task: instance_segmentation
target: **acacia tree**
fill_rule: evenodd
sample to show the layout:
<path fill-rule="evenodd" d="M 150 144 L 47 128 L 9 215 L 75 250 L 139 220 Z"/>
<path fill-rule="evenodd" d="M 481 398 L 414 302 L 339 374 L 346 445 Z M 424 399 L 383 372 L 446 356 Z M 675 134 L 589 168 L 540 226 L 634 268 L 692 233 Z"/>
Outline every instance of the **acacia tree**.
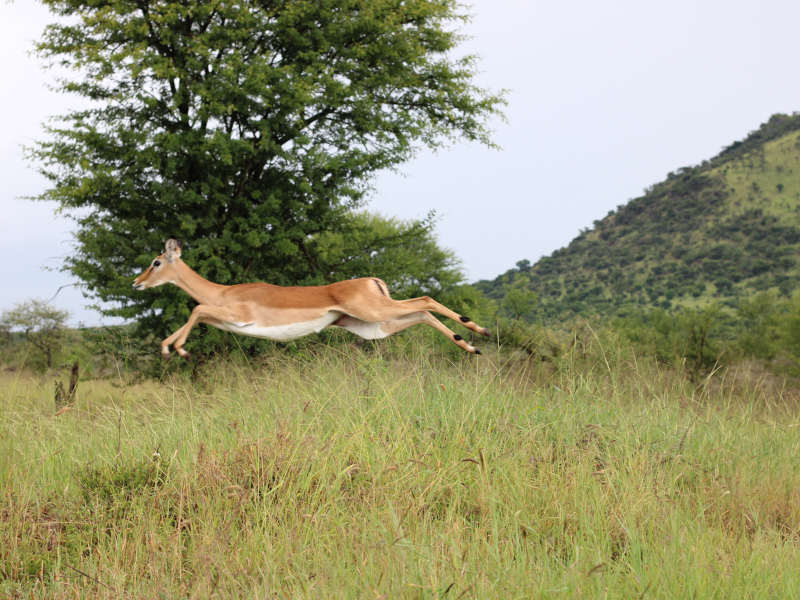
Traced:
<path fill-rule="evenodd" d="M 83 281 L 88 296 L 113 304 L 104 314 L 140 319 L 141 325 L 158 330 L 174 328 L 188 316 L 191 302 L 172 288 L 156 294 L 134 293 L 129 282 L 171 235 L 188 240 L 186 256 L 202 275 L 223 284 L 258 279 L 279 283 L 324 283 L 337 276 L 323 269 L 314 238 L 352 228 L 352 210 L 361 203 L 374 173 L 406 161 L 421 146 L 434 146 L 458 137 L 491 145 L 486 122 L 502 108 L 503 98 L 473 84 L 475 57 L 453 58 L 460 37 L 455 27 L 466 18 L 456 0 L 42 0 L 55 14 L 69 20 L 48 26 L 37 48 L 40 57 L 74 70 L 75 76 L 60 83 L 61 90 L 87 98 L 89 107 L 61 116 L 29 153 L 52 185 L 39 199 L 55 201 L 77 221 L 75 252 L 63 266 Z"/>
<path fill-rule="evenodd" d="M 66 321 L 69 316 L 68 312 L 59 310 L 46 302 L 41 300 L 32 299 L 18 304 L 13 308 L 4 312 L 0 318 L 0 330 L 9 331 L 21 331 L 27 341 L 41 353 L 45 360 L 47 368 L 51 368 L 53 364 L 53 357 L 63 345 L 66 331 Z"/>

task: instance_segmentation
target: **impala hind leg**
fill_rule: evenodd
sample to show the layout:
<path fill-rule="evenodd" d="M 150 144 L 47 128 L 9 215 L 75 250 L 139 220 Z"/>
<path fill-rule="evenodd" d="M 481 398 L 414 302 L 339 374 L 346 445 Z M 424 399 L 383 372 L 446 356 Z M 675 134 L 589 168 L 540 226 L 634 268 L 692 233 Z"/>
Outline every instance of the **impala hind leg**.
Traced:
<path fill-rule="evenodd" d="M 490 332 L 487 328 L 479 326 L 468 317 L 459 314 L 428 296 L 422 296 L 420 297 L 404 300 L 394 300 L 393 302 L 419 310 L 435 312 L 460 323 L 465 327 L 482 335 L 486 336 L 490 336 Z"/>
<path fill-rule="evenodd" d="M 465 341 L 462 337 L 452 331 L 427 311 L 420 311 L 403 315 L 394 319 L 385 321 L 367 321 L 345 314 L 332 325 L 344 328 L 366 339 L 380 339 L 391 335 L 414 325 L 421 324 L 429 325 L 444 335 L 451 341 L 467 352 L 481 354 L 479 350 Z"/>
<path fill-rule="evenodd" d="M 346 313 L 366 321 L 389 321 L 404 315 L 416 312 L 435 312 L 460 323 L 465 327 L 487 337 L 491 335 L 488 329 L 477 324 L 468 317 L 459 314 L 430 297 L 426 296 L 403 300 L 392 299 L 385 282 L 377 278 L 372 278 L 366 290 L 370 298 L 369 306 L 360 301 L 357 305 L 339 301 Z M 372 283 L 376 284 L 376 289 L 373 289 Z"/>
<path fill-rule="evenodd" d="M 422 323 L 432 327 L 441 333 L 451 341 L 462 349 L 468 352 L 479 355 L 481 354 L 480 350 L 470 344 L 459 335 L 454 332 L 427 311 L 413 313 L 384 323 L 382 329 L 390 335 L 403 330 L 413 325 Z"/>
<path fill-rule="evenodd" d="M 459 314 L 427 296 L 404 300 L 395 300 L 385 296 L 371 298 L 369 305 L 363 302 L 354 303 L 341 302 L 341 308 L 345 313 L 363 321 L 372 322 L 392 321 L 409 314 L 420 312 L 435 312 L 458 322 L 469 329 L 485 336 L 490 336 L 489 330 L 476 324 L 468 317 Z"/>

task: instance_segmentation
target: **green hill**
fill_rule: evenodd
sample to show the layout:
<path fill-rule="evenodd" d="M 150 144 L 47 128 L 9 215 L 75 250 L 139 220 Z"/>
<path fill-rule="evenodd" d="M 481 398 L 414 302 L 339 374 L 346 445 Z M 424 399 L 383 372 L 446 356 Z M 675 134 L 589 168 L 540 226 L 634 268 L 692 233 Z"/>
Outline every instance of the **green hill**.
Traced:
<path fill-rule="evenodd" d="M 530 289 L 538 298 L 524 317 L 562 320 L 577 315 L 626 313 L 636 308 L 694 306 L 715 300 L 727 303 L 758 290 L 776 289 L 785 294 L 800 286 L 800 117 L 800 112 L 790 116 L 777 114 L 742 141 L 734 143 L 712 159 L 697 166 L 679 169 L 638 197 L 617 208 L 585 230 L 569 244 L 532 265 L 525 259 L 493 281 L 480 281 L 475 285 L 490 297 L 502 300 L 510 289 Z"/>

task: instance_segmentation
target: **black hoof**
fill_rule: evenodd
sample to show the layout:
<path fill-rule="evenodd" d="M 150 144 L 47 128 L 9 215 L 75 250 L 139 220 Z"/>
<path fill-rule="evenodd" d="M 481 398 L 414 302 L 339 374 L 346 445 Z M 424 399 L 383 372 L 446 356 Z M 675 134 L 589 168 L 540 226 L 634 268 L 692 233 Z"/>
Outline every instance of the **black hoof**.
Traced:
<path fill-rule="evenodd" d="M 454 334 L 454 340 L 456 341 L 460 341 L 464 338 L 458 334 Z"/>
<path fill-rule="evenodd" d="M 461 316 L 460 319 L 460 320 L 462 323 L 466 323 L 472 320 L 470 318 L 465 316 Z"/>
<path fill-rule="evenodd" d="M 474 354 L 479 355 L 481 355 L 482 354 L 480 350 L 476 348 L 474 352 Z"/>
<path fill-rule="evenodd" d="M 490 330 L 486 329 L 482 332 L 484 336 L 489 337 L 491 337 L 491 333 Z"/>

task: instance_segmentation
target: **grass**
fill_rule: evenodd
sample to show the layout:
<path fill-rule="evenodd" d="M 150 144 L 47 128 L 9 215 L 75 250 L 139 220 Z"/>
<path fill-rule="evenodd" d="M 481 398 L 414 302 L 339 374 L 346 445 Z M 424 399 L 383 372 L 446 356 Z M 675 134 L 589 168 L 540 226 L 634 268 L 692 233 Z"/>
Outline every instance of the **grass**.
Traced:
<path fill-rule="evenodd" d="M 51 381 L 18 372 L 0 375 L 0 597 L 38 598 L 326 598 L 752 598 L 800 597 L 800 472 L 797 397 L 750 372 L 719 372 L 695 388 L 679 375 L 615 348 L 594 346 L 586 356 L 569 355 L 556 364 L 530 363 L 492 356 L 454 361 L 416 347 L 405 360 L 357 349 L 320 348 L 301 358 L 276 355 L 259 365 L 228 362 L 206 367 L 195 381 L 182 378 L 127 386 L 122 380 L 82 382 L 74 408 L 55 417 Z"/>

